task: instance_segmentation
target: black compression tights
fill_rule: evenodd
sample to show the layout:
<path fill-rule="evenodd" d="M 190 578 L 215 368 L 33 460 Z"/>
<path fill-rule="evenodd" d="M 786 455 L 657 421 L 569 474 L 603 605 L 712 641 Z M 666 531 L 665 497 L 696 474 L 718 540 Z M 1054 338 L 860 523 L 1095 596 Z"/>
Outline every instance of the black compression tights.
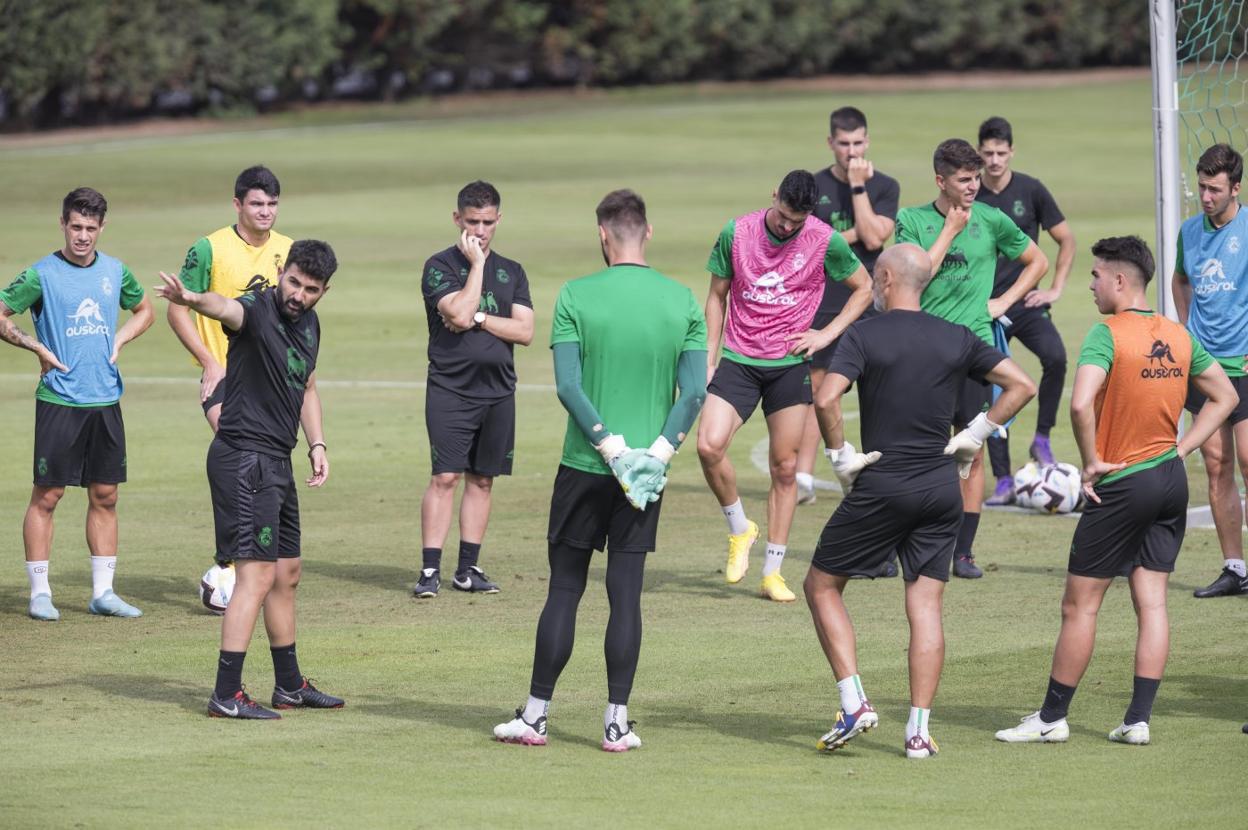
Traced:
<path fill-rule="evenodd" d="M 551 570 L 548 597 L 538 623 L 530 695 L 550 701 L 556 683 L 572 652 L 574 640 L 577 609 L 585 588 L 592 551 L 550 543 L 548 556 Z M 639 552 L 609 552 L 606 579 L 610 613 L 606 631 L 604 649 L 607 667 L 609 703 L 627 705 L 639 657 L 642 629 L 640 600 L 646 554 Z"/>

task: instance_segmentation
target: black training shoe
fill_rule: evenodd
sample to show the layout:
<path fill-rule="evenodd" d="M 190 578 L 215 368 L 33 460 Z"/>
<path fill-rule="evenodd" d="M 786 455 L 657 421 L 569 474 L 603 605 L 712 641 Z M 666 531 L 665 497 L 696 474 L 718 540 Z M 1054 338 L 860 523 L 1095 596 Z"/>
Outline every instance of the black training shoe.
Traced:
<path fill-rule="evenodd" d="M 280 719 L 281 715 L 276 712 L 266 709 L 252 700 L 244 690 L 239 690 L 233 697 L 222 700 L 216 696 L 215 691 L 210 697 L 208 707 L 208 715 L 212 717 L 243 719 Z"/>
<path fill-rule="evenodd" d="M 1224 568 L 1218 578 L 1205 588 L 1195 590 L 1193 595 L 1197 598 L 1208 598 L 1226 596 L 1233 596 L 1248 593 L 1248 578 L 1243 578 L 1228 568 Z"/>
<path fill-rule="evenodd" d="M 426 568 L 421 571 L 421 575 L 413 591 L 413 595 L 418 598 L 432 598 L 437 596 L 440 586 L 440 581 L 439 570 L 432 568 Z"/>
<path fill-rule="evenodd" d="M 275 709 L 307 708 L 324 709 L 335 709 L 342 708 L 345 704 L 344 700 L 322 692 L 312 685 L 308 678 L 304 676 L 302 686 L 294 691 L 287 691 L 275 685 L 271 703 Z"/>
<path fill-rule="evenodd" d="M 967 579 L 977 579 L 983 577 L 983 572 L 975 563 L 973 555 L 969 554 L 963 554 L 956 557 L 953 564 L 953 574 L 957 577 Z"/>
<path fill-rule="evenodd" d="M 474 565 L 456 573 L 452 582 L 454 588 L 461 591 L 488 593 L 496 593 L 500 590 L 497 584 L 491 582 L 482 569 Z"/>

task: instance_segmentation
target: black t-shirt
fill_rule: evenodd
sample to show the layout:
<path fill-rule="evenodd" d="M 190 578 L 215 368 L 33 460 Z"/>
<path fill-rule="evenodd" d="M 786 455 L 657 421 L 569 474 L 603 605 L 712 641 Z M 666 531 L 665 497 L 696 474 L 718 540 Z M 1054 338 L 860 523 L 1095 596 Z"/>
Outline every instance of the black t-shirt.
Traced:
<path fill-rule="evenodd" d="M 976 200 L 998 208 L 1013 220 L 1022 231 L 1034 241 L 1038 241 L 1040 229 L 1047 230 L 1063 222 L 1065 218 L 1049 191 L 1038 179 L 1018 172 L 1012 172 L 1010 181 L 1000 193 L 994 193 L 983 185 L 977 193 Z M 997 266 L 992 297 L 997 298 L 1012 287 L 1025 267 L 1021 261 L 999 257 Z"/>
<path fill-rule="evenodd" d="M 828 167 L 814 174 L 818 192 L 814 215 L 842 233 L 854 227 L 853 195 L 849 184 L 835 178 Z M 897 181 L 877 170 L 865 184 L 867 195 L 876 214 L 895 221 L 899 205 L 899 185 Z M 841 311 L 852 292 L 842 283 L 828 283 L 816 316 L 815 327 L 826 325 Z M 861 242 L 855 242 L 850 246 L 870 275 L 881 251 L 868 251 Z M 872 309 L 868 308 L 865 316 L 872 315 Z"/>
<path fill-rule="evenodd" d="M 463 289 L 471 265 L 464 254 L 453 246 L 430 257 L 425 264 L 421 280 L 428 325 L 428 382 L 465 397 L 484 400 L 495 400 L 507 397 L 514 392 L 516 378 L 512 345 L 483 330 L 470 329 L 457 334 L 444 327 L 436 305 L 445 295 Z M 513 304 L 533 308 L 527 276 L 519 263 L 501 256 L 490 250 L 484 266 L 481 297 L 478 310 L 494 316 L 510 317 Z"/>
<path fill-rule="evenodd" d="M 949 439 L 956 401 L 968 377 L 980 382 L 1006 356 L 988 346 L 969 329 L 920 311 L 893 310 L 864 321 L 856 321 L 842 337 L 828 372 L 840 374 L 857 384 L 860 407 L 863 452 L 881 451 L 881 459 L 861 472 L 854 489 L 877 495 L 913 492 L 944 484 L 957 475 L 953 458 L 942 453 Z"/>
<path fill-rule="evenodd" d="M 280 312 L 279 288 L 271 286 L 261 290 L 244 293 L 237 298 L 244 310 L 243 324 L 237 332 L 222 326 L 229 340 L 224 398 L 218 436 L 231 447 L 287 458 L 296 445 L 301 412 L 308 378 L 315 372 L 320 340 L 319 319 L 315 311 L 307 311 L 295 322 L 288 321 Z"/>

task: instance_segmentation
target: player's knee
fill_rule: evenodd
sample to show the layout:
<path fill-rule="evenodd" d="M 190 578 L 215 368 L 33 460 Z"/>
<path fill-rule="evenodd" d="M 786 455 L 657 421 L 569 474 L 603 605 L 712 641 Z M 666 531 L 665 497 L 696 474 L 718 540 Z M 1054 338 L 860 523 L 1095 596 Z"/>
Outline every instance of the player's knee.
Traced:
<path fill-rule="evenodd" d="M 236 567 L 236 592 L 243 592 L 264 597 L 275 585 L 277 569 L 276 563 L 262 562 L 237 562 Z"/>
<path fill-rule="evenodd" d="M 94 484 L 89 487 L 88 493 L 91 507 L 96 509 L 111 510 L 115 509 L 117 503 L 118 493 L 118 489 L 116 485 L 98 485 Z"/>
<path fill-rule="evenodd" d="M 280 583 L 280 587 L 292 591 L 297 588 L 300 582 L 302 569 L 301 562 L 301 558 L 295 558 L 283 560 L 280 568 L 280 572 L 275 578 L 275 582 Z"/>
<path fill-rule="evenodd" d="M 797 461 L 796 455 L 780 459 L 770 459 L 770 470 L 771 478 L 774 483 L 787 486 L 796 483 Z"/>
<path fill-rule="evenodd" d="M 697 440 L 697 450 L 699 458 L 704 466 L 711 466 L 720 462 L 724 457 L 726 448 L 725 444 L 699 432 Z"/>
<path fill-rule="evenodd" d="M 466 486 L 471 487 L 487 495 L 492 491 L 493 477 L 481 476 L 473 474 L 466 474 L 465 477 Z"/>
<path fill-rule="evenodd" d="M 64 494 L 64 487 L 37 487 L 33 490 L 30 506 L 33 508 L 42 512 L 49 513 L 53 512 Z"/>
<path fill-rule="evenodd" d="M 448 492 L 453 493 L 462 477 L 462 473 L 437 473 L 432 476 L 430 483 L 430 489 L 437 491 L 444 494 Z"/>

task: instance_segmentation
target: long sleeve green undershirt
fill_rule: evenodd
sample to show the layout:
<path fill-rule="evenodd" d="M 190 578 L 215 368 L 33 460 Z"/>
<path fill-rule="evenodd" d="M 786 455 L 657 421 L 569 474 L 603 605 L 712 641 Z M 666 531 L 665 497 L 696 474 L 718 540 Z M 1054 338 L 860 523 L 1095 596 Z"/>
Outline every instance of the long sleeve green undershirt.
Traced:
<path fill-rule="evenodd" d="M 674 448 L 678 448 L 700 412 L 706 396 L 707 381 L 706 377 L 707 351 L 683 351 L 678 359 L 677 370 L 677 384 L 679 395 L 668 416 L 661 433 Z"/>

